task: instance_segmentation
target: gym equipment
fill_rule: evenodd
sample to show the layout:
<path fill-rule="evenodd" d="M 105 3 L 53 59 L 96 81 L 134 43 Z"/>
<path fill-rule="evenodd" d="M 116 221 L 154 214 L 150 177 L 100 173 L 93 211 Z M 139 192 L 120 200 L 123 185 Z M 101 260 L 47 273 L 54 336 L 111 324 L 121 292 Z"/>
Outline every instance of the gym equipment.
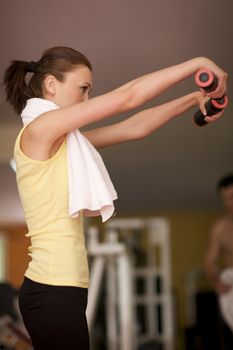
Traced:
<path fill-rule="evenodd" d="M 198 86 L 203 89 L 207 92 L 210 92 L 215 90 L 218 84 L 218 80 L 216 76 L 210 71 L 206 69 L 202 69 L 204 70 L 199 70 L 195 75 L 195 81 Z M 228 103 L 228 99 L 226 95 L 225 95 L 220 98 L 216 99 L 210 98 L 210 100 L 206 102 L 205 107 L 207 112 L 207 116 L 212 116 L 218 113 L 222 110 L 227 107 Z M 205 116 L 199 109 L 195 114 L 193 118 L 196 125 L 201 126 L 203 126 L 207 124 L 205 120 Z"/>
<path fill-rule="evenodd" d="M 0 232 L 0 282 L 5 281 L 6 279 L 6 269 L 7 271 L 6 262 L 6 255 L 7 243 L 7 239 L 6 234 L 3 233 L 5 232 Z"/>
<path fill-rule="evenodd" d="M 0 349 L 19 350 L 33 350 L 32 344 L 30 338 L 24 334 L 24 332 L 17 326 L 12 318 L 8 316 L 3 316 L 5 317 L 0 317 Z"/>
<path fill-rule="evenodd" d="M 92 259 L 90 279 L 90 286 L 88 299 L 87 316 L 90 334 L 92 331 L 100 298 L 101 285 L 103 281 L 104 269 L 106 273 L 106 316 L 107 350 L 131 350 L 147 348 L 150 343 L 162 350 L 174 350 L 174 321 L 173 303 L 171 291 L 170 233 L 169 221 L 165 218 L 156 217 L 144 219 L 140 218 L 130 218 L 112 219 L 104 225 L 106 241 L 99 243 L 99 233 L 97 227 L 91 226 L 87 229 L 88 235 L 88 253 Z"/>
<path fill-rule="evenodd" d="M 107 276 L 106 314 L 107 324 L 107 349 L 112 350 L 135 350 L 133 330 L 132 286 L 131 279 L 132 274 L 130 261 L 124 244 L 118 242 L 117 236 L 117 232 L 113 230 L 108 231 L 108 241 L 104 243 L 99 243 L 99 234 L 98 230 L 95 226 L 91 226 L 88 230 L 88 253 L 93 258 L 93 262 L 91 268 L 89 293 L 88 294 L 88 304 L 86 314 L 90 333 L 91 333 L 99 301 L 101 284 L 103 280 L 104 269 L 106 270 Z M 119 322 L 119 327 L 120 337 L 117 333 L 117 323 Z M 116 312 L 117 306 L 119 311 L 119 318 L 118 320 Z M 118 288 L 118 297 L 117 295 Z"/>

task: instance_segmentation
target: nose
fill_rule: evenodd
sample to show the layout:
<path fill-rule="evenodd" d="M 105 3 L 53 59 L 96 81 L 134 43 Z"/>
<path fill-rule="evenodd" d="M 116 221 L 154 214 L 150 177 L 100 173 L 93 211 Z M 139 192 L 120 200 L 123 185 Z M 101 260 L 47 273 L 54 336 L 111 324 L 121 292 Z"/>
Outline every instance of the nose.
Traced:
<path fill-rule="evenodd" d="M 85 101 L 89 100 L 89 95 L 87 94 L 85 94 L 83 98 L 84 103 Z"/>

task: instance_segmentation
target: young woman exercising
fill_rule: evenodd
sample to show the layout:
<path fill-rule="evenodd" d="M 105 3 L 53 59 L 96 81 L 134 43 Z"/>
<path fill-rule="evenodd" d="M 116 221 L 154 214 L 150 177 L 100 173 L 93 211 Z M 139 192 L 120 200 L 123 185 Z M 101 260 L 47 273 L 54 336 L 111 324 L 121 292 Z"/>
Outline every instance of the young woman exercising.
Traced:
<path fill-rule="evenodd" d="M 218 87 L 207 95 L 214 98 L 222 97 L 226 90 L 227 74 L 208 58 L 200 57 L 142 76 L 98 97 L 88 98 L 92 87 L 92 65 L 84 55 L 73 49 L 65 47 L 54 47 L 44 52 L 42 56 L 37 62 L 13 61 L 6 70 L 4 79 L 7 100 L 13 107 L 16 113 L 21 114 L 24 125 L 16 139 L 14 153 L 19 194 L 25 214 L 31 245 L 28 250 L 31 258 L 20 292 L 19 303 L 25 325 L 31 337 L 35 350 L 85 350 L 89 349 L 89 338 L 85 314 L 89 279 L 87 258 L 83 230 L 83 217 L 87 215 L 101 215 L 104 222 L 113 214 L 114 208 L 113 201 L 118 197 L 100 156 L 95 149 L 112 146 L 124 142 L 144 138 L 169 121 L 197 105 L 205 115 L 205 103 L 207 98 L 202 91 L 196 91 L 161 105 L 141 111 L 118 123 L 83 132 L 78 131 L 81 127 L 140 106 L 164 92 L 169 88 L 203 68 L 211 70 L 218 77 Z M 221 116 L 222 112 L 214 116 L 205 118 L 207 122 L 213 122 Z"/>

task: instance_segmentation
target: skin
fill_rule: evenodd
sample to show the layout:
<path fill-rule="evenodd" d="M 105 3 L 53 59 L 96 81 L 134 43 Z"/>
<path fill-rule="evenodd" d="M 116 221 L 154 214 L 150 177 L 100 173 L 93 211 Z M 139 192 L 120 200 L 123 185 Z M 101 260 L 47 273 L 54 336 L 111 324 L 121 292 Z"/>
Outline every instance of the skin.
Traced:
<path fill-rule="evenodd" d="M 218 264 L 219 260 L 221 259 L 225 268 L 233 268 L 233 185 L 221 189 L 219 193 L 221 201 L 225 209 L 225 214 L 215 222 L 211 230 L 210 235 L 210 240 L 205 260 L 205 268 L 206 274 L 215 289 L 218 294 L 226 293 L 233 287 L 222 282 L 219 277 Z"/>
<path fill-rule="evenodd" d="M 211 69 L 218 78 L 219 82 L 217 89 L 206 97 L 199 90 L 159 106 L 139 112 L 122 122 L 83 133 L 96 148 L 102 148 L 128 141 L 143 138 L 150 134 L 173 118 L 182 114 L 196 105 L 205 113 L 204 105 L 209 96 L 221 97 L 226 91 L 227 74 L 214 63 L 207 58 L 199 57 L 168 68 L 163 69 L 138 78 L 123 85 L 116 89 L 98 97 L 89 98 L 89 94 L 92 87 L 92 76 L 90 70 L 84 66 L 78 66 L 73 71 L 66 73 L 64 82 L 59 82 L 54 76 L 49 75 L 45 78 L 43 88 L 43 97 L 54 102 L 62 108 L 47 112 L 37 118 L 25 128 L 21 140 L 21 147 L 24 153 L 29 157 L 36 160 L 46 160 L 55 154 L 69 132 L 73 130 L 103 119 L 109 118 L 116 114 L 136 108 L 159 95 L 172 86 L 192 75 L 198 70 L 204 68 Z M 212 122 L 218 119 L 222 113 L 212 117 L 206 117 L 206 122 Z"/>

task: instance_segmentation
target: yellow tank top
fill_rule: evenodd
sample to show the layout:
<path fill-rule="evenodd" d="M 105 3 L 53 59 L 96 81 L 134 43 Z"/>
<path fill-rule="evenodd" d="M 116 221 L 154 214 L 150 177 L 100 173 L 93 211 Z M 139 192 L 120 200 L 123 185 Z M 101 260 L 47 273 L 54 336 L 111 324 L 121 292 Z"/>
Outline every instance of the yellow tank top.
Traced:
<path fill-rule="evenodd" d="M 73 219 L 69 216 L 68 207 L 68 184 L 67 161 L 67 144 L 65 140 L 55 155 L 49 159 L 45 161 L 32 160 L 23 153 L 20 147 L 20 140 L 24 127 L 20 132 L 15 142 L 14 155 L 16 163 L 16 175 L 19 194 L 24 211 L 25 217 L 29 232 L 25 235 L 31 239 L 31 245 L 29 248 L 29 253 L 31 260 L 25 274 L 25 276 L 37 282 L 52 285 L 79 286 L 77 287 L 87 288 L 89 283 L 89 277 L 87 255 L 83 230 L 83 215 L 77 218 Z"/>

